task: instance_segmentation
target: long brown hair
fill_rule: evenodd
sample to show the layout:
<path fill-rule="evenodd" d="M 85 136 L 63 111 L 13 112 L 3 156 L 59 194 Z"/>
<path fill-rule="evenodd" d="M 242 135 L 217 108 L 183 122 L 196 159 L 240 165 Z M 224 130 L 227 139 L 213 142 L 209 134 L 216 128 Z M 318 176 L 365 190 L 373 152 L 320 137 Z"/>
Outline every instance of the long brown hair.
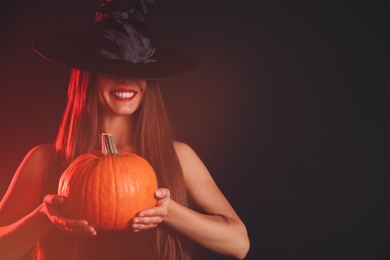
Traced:
<path fill-rule="evenodd" d="M 170 189 L 172 199 L 185 206 L 189 206 L 185 188 L 182 170 L 173 145 L 173 135 L 158 82 L 154 81 L 147 81 L 147 86 L 141 106 L 135 113 L 134 144 L 136 153 L 148 160 L 153 167 L 157 175 L 159 186 Z M 99 149 L 101 132 L 99 128 L 99 112 L 97 98 L 96 75 L 86 72 L 73 69 L 71 73 L 68 92 L 68 101 L 58 133 L 55 144 L 57 153 L 54 162 L 56 168 L 47 179 L 49 193 L 54 191 L 61 173 L 77 156 Z M 63 251 L 69 256 L 60 259 L 78 259 L 82 256 L 82 247 L 84 239 L 58 233 L 58 230 L 54 230 L 43 239 L 37 243 L 35 259 L 59 259 L 62 253 L 58 251 Z M 178 259 L 191 259 L 188 250 L 188 241 L 162 224 L 156 228 L 156 249 L 159 259 L 165 260 Z M 60 239 L 69 245 L 61 250 Z"/>

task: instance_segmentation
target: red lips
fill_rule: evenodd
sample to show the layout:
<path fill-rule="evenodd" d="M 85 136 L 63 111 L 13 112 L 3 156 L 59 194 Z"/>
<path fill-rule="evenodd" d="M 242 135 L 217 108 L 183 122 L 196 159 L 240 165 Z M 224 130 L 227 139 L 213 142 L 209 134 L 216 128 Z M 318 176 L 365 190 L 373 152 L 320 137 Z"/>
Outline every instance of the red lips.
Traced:
<path fill-rule="evenodd" d="M 110 91 L 110 95 L 116 99 L 116 100 L 125 102 L 130 101 L 135 97 L 138 92 L 132 89 L 124 88 L 120 88 L 122 89 L 116 89 L 112 91 Z"/>

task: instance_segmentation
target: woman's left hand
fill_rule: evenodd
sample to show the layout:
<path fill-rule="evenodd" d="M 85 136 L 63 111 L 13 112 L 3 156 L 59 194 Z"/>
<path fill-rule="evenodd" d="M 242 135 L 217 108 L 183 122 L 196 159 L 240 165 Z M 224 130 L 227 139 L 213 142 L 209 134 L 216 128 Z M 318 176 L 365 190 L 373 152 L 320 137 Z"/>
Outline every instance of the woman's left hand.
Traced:
<path fill-rule="evenodd" d="M 152 208 L 145 210 L 139 212 L 130 222 L 130 227 L 134 232 L 138 232 L 144 230 L 151 229 L 149 228 L 154 228 L 163 221 L 164 218 L 167 214 L 170 201 L 170 191 L 165 188 L 160 188 L 155 191 L 155 196 L 157 200 L 156 206 Z"/>

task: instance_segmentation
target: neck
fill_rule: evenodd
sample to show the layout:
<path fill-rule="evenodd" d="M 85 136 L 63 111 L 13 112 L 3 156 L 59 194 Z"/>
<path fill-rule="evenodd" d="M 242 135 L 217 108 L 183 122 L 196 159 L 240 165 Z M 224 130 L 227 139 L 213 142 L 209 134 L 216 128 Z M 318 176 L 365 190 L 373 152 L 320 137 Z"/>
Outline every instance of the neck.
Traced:
<path fill-rule="evenodd" d="M 116 145 L 119 152 L 133 152 L 134 148 L 133 139 L 134 128 L 133 117 L 129 116 L 102 116 L 100 128 L 103 133 L 108 133 L 113 135 L 115 140 Z"/>

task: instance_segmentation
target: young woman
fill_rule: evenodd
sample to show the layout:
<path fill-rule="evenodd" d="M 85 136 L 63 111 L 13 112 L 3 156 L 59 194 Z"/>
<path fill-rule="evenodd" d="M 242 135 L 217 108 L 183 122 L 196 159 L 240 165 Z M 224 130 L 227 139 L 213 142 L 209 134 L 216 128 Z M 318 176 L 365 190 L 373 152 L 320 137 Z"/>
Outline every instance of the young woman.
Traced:
<path fill-rule="evenodd" d="M 157 79 L 165 79 L 185 74 L 191 69 L 190 61 L 179 53 L 153 44 L 141 19 L 128 18 L 123 12 L 113 12 L 111 4 L 116 1 L 104 1 L 88 33 L 50 35 L 37 40 L 33 46 L 39 54 L 50 60 L 73 67 L 68 92 L 68 101 L 55 144 L 37 146 L 30 151 L 20 165 L 0 205 L 0 259 L 18 259 L 22 257 L 40 259 L 191 259 L 191 245 L 202 246 L 218 253 L 242 259 L 249 249 L 249 241 L 245 226 L 217 186 L 205 166 L 196 154 L 188 145 L 173 140 Z M 112 134 L 115 138 L 118 150 L 136 153 L 148 160 L 157 173 L 159 188 L 154 192 L 157 202 L 155 207 L 140 212 L 130 221 L 128 230 L 121 232 L 98 232 L 84 220 L 66 218 L 59 209 L 66 197 L 55 195 L 60 175 L 73 160 L 80 155 L 100 149 L 100 137 L 103 132 Z M 127 13 L 135 14 L 133 6 Z"/>

